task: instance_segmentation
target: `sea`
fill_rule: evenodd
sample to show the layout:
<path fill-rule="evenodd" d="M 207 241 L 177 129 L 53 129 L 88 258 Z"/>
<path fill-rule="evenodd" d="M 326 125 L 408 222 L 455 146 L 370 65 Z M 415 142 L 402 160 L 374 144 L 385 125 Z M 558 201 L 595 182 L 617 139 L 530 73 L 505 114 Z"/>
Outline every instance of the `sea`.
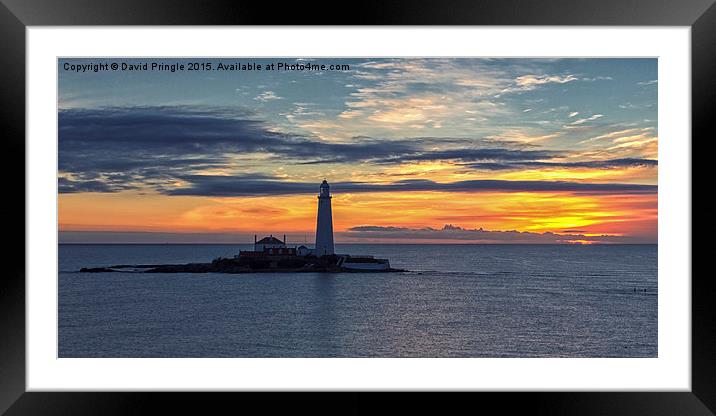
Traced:
<path fill-rule="evenodd" d="M 390 259 L 392 267 L 408 270 L 394 273 L 277 273 L 217 274 L 79 273 L 81 267 L 99 267 L 120 264 L 160 264 L 206 262 L 218 257 L 230 257 L 253 246 L 230 244 L 153 244 L 149 245 L 65 244 L 59 245 L 58 320 L 58 357 L 525 357 L 657 357 L 657 245 L 396 245 L 337 244 L 336 253 L 367 254 Z"/>

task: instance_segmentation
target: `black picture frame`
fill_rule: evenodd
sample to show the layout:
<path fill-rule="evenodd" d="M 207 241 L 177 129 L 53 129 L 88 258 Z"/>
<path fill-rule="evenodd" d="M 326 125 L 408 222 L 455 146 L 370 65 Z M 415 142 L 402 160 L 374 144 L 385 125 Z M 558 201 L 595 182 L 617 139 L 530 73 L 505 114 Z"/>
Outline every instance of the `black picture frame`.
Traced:
<path fill-rule="evenodd" d="M 517 0 L 455 1 L 448 3 L 435 0 L 382 2 L 374 1 L 322 5 L 315 2 L 285 2 L 130 0 L 57 1 L 47 0 L 0 0 L 0 53 L 1 127 L 6 161 L 3 165 L 5 184 L 9 189 L 1 209 L 6 222 L 4 273 L 0 279 L 0 412 L 8 415 L 35 414 L 119 414 L 155 413 L 158 408 L 209 413 L 229 405 L 229 409 L 248 408 L 248 404 L 234 394 L 136 393 L 50 393 L 26 392 L 25 363 L 25 263 L 25 183 L 19 180 L 20 172 L 25 172 L 25 39 L 27 26 L 102 25 L 256 25 L 299 24 L 442 25 L 691 26 L 692 46 L 692 136 L 704 141 L 712 117 L 710 106 L 716 99 L 716 7 L 713 0 L 562 0 L 546 2 Z M 400 399 L 399 404 L 381 405 L 379 410 L 438 409 L 442 412 L 456 410 L 469 402 L 473 409 L 499 409 L 500 413 L 520 412 L 580 415 L 707 415 L 716 413 L 716 373 L 714 369 L 716 323 L 710 274 L 692 274 L 692 387 L 690 392 L 582 392 L 478 393 L 467 400 L 413 394 L 409 399 Z M 264 409 L 288 408 L 322 411 L 314 394 L 279 401 L 267 399 L 265 395 L 257 395 Z M 342 401 L 341 413 L 377 410 L 377 404 L 360 393 L 342 393 L 332 396 Z"/>

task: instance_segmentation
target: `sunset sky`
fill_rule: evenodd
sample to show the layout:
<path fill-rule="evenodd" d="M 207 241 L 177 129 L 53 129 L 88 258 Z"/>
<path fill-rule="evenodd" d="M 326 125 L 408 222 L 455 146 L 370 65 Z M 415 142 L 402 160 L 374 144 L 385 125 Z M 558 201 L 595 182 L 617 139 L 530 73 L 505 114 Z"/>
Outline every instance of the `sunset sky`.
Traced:
<path fill-rule="evenodd" d="M 483 243 L 657 243 L 657 59 L 233 59 L 110 60 L 59 59 L 58 166 L 60 242 L 253 242 L 253 235 L 288 235 L 289 242 L 312 241 L 315 228 L 318 186 L 325 177 L 331 185 L 336 242 Z M 64 70 L 62 65 L 93 62 L 224 63 L 348 64 L 351 69 L 336 71 L 108 71 L 80 73 Z"/>

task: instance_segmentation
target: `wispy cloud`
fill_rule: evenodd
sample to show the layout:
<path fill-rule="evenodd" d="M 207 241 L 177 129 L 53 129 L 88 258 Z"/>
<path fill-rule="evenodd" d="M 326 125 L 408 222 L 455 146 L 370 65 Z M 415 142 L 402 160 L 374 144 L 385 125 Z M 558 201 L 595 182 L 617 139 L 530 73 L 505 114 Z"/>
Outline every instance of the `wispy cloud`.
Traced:
<path fill-rule="evenodd" d="M 579 79 L 582 81 L 594 82 L 597 81 L 611 81 L 614 79 L 610 76 L 596 76 L 594 77 L 583 77 Z"/>
<path fill-rule="evenodd" d="M 535 133 L 527 131 L 523 129 L 510 129 L 504 131 L 499 134 L 485 136 L 487 139 L 491 139 L 500 142 L 512 142 L 530 144 L 544 141 L 561 136 L 560 132 L 545 134 Z"/>
<path fill-rule="evenodd" d="M 537 85 L 552 83 L 562 84 L 578 80 L 579 78 L 575 76 L 570 74 L 565 76 L 551 75 L 524 75 L 517 78 L 515 80 L 516 85 L 526 88 L 531 88 Z"/>
<path fill-rule="evenodd" d="M 587 146 L 587 150 L 578 153 L 576 157 L 599 158 L 609 157 L 624 158 L 634 157 L 643 158 L 656 159 L 658 155 L 658 139 L 654 127 L 646 127 L 642 128 L 631 128 L 614 131 L 604 134 L 589 138 L 578 143 L 578 144 Z"/>
<path fill-rule="evenodd" d="M 616 169 L 634 167 L 657 167 L 658 161 L 654 159 L 623 158 L 621 159 L 593 160 L 591 161 L 569 162 L 565 161 L 559 162 L 532 161 L 494 162 L 472 163 L 468 165 L 476 169 L 497 170 L 516 170 L 528 168 L 560 168 L 565 169 L 569 168 L 574 169 Z"/>
<path fill-rule="evenodd" d="M 564 84 L 580 80 L 577 76 L 570 74 L 567 75 L 530 74 L 526 75 L 522 75 L 515 78 L 498 93 L 495 97 L 500 97 L 511 94 L 518 93 L 522 93 L 534 90 L 541 86 L 544 86 L 548 84 Z"/>
<path fill-rule="evenodd" d="M 265 91 L 260 94 L 254 98 L 254 99 L 258 101 L 265 102 L 275 100 L 279 100 L 283 98 L 283 97 L 278 96 L 275 92 L 271 91 Z"/>
<path fill-rule="evenodd" d="M 582 124 L 590 122 L 601 118 L 605 116 L 601 114 L 595 114 L 588 117 L 578 119 L 565 125 L 565 127 L 582 125 Z"/>
<path fill-rule="evenodd" d="M 578 144 L 582 144 L 606 140 L 612 141 L 618 139 L 626 137 L 637 136 L 642 136 L 648 134 L 653 134 L 654 129 L 650 127 L 644 128 L 635 128 L 623 129 L 615 131 L 589 138 L 585 140 L 578 142 Z"/>

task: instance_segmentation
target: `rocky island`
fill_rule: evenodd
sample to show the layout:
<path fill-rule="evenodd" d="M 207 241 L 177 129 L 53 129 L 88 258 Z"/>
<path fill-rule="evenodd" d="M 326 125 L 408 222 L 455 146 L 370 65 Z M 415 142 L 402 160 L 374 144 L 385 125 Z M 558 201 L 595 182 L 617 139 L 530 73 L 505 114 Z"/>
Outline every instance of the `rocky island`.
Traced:
<path fill-rule="evenodd" d="M 294 256 L 268 256 L 260 258 L 218 258 L 209 263 L 165 264 L 115 265 L 106 267 L 88 268 L 82 268 L 80 272 L 94 273 L 113 272 L 162 273 L 234 273 L 281 272 L 328 272 L 332 273 L 345 272 L 401 272 L 406 270 L 391 268 L 385 259 L 377 259 L 366 256 L 359 257 L 334 255 L 318 257 L 309 255 L 304 257 Z"/>

